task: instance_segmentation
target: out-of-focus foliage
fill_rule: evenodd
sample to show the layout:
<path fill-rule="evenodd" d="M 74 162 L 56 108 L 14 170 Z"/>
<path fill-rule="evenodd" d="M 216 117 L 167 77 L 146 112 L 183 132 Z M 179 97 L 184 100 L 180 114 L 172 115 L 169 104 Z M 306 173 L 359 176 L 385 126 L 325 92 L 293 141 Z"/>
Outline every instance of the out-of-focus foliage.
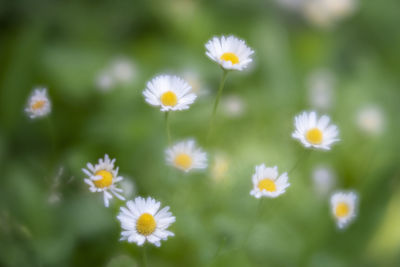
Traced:
<path fill-rule="evenodd" d="M 133 194 L 153 197 L 170 206 L 177 220 L 171 227 L 176 236 L 163 242 L 161 248 L 149 246 L 146 253 L 151 266 L 400 266 L 400 197 L 399 166 L 400 36 L 398 32 L 400 4 L 399 0 L 359 1 L 354 14 L 327 27 L 313 24 L 297 11 L 286 9 L 276 1 L 247 0 L 219 1 L 159 0 L 107 1 L 2 0 L 0 7 L 0 266 L 140 266 L 142 249 L 133 244 L 119 242 L 120 226 L 115 216 L 122 202 L 113 199 L 110 208 L 105 208 L 100 195 L 89 192 L 81 168 L 106 154 L 116 158 L 121 174 L 134 184 Z M 328 108 L 316 110 L 329 114 L 340 130 L 341 141 L 328 152 L 313 151 L 290 176 L 291 185 L 285 194 L 276 199 L 266 199 L 257 220 L 258 201 L 249 195 L 254 164 L 279 165 L 280 172 L 289 170 L 303 154 L 304 148 L 291 137 L 294 116 L 301 111 L 313 109 L 309 87 L 310 74 L 322 69 L 334 75 L 332 86 L 334 100 Z M 199 97 L 189 110 L 170 114 L 173 140 L 192 137 L 208 152 L 210 167 L 208 172 L 183 174 L 165 165 L 163 152 L 167 145 L 162 113 L 144 102 L 142 91 L 153 76 L 164 72 L 184 76 L 190 73 Z M 212 138 L 207 144 L 206 137 L 211 111 L 221 72 L 205 55 L 204 45 L 213 35 L 232 34 L 244 39 L 256 51 L 250 71 L 229 73 Z M 329 196 L 316 192 L 312 177 L 313 168 L 321 164 L 329 166 L 337 175 L 334 189 L 354 189 L 360 193 L 359 215 L 346 231 L 338 231 L 330 215 Z M 23 110 L 32 88 L 37 85 L 47 85 L 53 109 L 48 119 L 28 120 Z M 119 58 L 132 62 L 134 75 L 127 82 L 117 83 L 106 91 L 98 89 L 98 76 Z M 371 134 L 359 127 L 358 112 L 369 105 L 380 107 L 382 123 L 378 134 Z M 222 166 L 213 166 L 215 158 Z"/>

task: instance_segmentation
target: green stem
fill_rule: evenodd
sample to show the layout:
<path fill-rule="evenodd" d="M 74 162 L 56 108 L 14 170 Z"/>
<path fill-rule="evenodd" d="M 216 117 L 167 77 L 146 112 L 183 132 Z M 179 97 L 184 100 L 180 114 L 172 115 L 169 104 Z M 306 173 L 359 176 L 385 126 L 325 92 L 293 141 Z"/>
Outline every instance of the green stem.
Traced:
<path fill-rule="evenodd" d="M 51 148 L 53 156 L 56 148 L 56 140 L 53 125 L 52 121 L 50 117 L 51 116 L 47 116 L 46 118 L 46 122 L 48 126 L 48 130 L 51 142 Z"/>
<path fill-rule="evenodd" d="M 262 197 L 259 202 L 258 205 L 256 215 L 252 225 L 249 228 L 247 232 L 244 240 L 242 246 L 243 244 L 243 248 L 247 245 L 248 241 L 249 238 L 251 233 L 258 221 L 261 217 L 262 213 L 262 207 L 264 202 L 264 198 Z"/>
<path fill-rule="evenodd" d="M 50 146 L 51 151 L 50 154 L 49 167 L 50 173 L 50 177 L 53 177 L 54 173 L 53 173 L 55 168 L 56 162 L 56 150 L 57 142 L 55 133 L 52 121 L 49 115 L 46 119 L 46 123 L 47 123 L 50 141 Z"/>
<path fill-rule="evenodd" d="M 296 168 L 297 170 L 297 168 L 300 164 L 300 163 L 304 161 L 308 158 L 312 151 L 311 149 L 307 150 L 304 150 L 304 151 L 300 156 L 294 165 L 288 172 L 288 177 Z"/>
<path fill-rule="evenodd" d="M 165 111 L 165 116 L 166 132 L 167 136 L 168 144 L 171 144 L 171 136 L 170 132 L 169 119 L 169 111 L 167 111 L 166 113 Z"/>
<path fill-rule="evenodd" d="M 216 261 L 218 257 L 220 252 L 225 244 L 227 240 L 227 238 L 228 237 L 224 236 L 219 244 L 215 253 L 213 257 L 210 262 L 210 266 L 211 265 Z"/>
<path fill-rule="evenodd" d="M 142 258 L 143 266 L 146 267 L 148 266 L 147 253 L 146 248 L 146 244 L 143 245 L 142 254 Z"/>
<path fill-rule="evenodd" d="M 211 135 L 216 113 L 218 106 L 222 93 L 227 76 L 228 72 L 227 70 L 223 69 L 223 72 L 219 87 L 216 98 L 214 104 L 212 113 L 210 121 L 209 129 L 207 137 L 207 139 L 208 141 Z"/>

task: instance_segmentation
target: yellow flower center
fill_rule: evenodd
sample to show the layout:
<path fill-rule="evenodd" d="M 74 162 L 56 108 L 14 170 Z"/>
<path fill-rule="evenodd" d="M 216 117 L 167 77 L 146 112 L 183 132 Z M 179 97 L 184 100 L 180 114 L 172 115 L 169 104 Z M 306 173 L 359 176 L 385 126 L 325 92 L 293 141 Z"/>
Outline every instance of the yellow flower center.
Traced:
<path fill-rule="evenodd" d="M 261 191 L 265 189 L 267 191 L 271 192 L 275 192 L 276 190 L 276 185 L 273 179 L 266 178 L 258 182 L 258 187 Z"/>
<path fill-rule="evenodd" d="M 100 188 L 104 188 L 109 186 L 112 184 L 112 180 L 113 176 L 112 173 L 106 170 L 100 170 L 95 173 L 96 176 L 101 176 L 102 178 L 98 180 L 94 181 L 93 181 L 96 186 L 96 187 Z"/>
<path fill-rule="evenodd" d="M 317 128 L 313 128 L 309 130 L 308 131 L 306 134 L 306 139 L 312 144 L 316 145 L 321 144 L 323 138 L 323 134 L 321 130 Z"/>
<path fill-rule="evenodd" d="M 175 93 L 171 91 L 166 91 L 168 92 L 163 93 L 161 97 L 161 101 L 164 106 L 175 106 L 177 103 L 177 97 Z"/>
<path fill-rule="evenodd" d="M 343 217 L 347 216 L 349 213 L 349 206 L 348 204 L 344 202 L 340 202 L 336 207 L 335 212 L 336 217 L 342 218 Z"/>
<path fill-rule="evenodd" d="M 43 108 L 44 104 L 45 106 L 46 101 L 44 100 L 39 100 L 35 102 L 31 105 L 31 107 L 33 110 L 37 110 Z"/>
<path fill-rule="evenodd" d="M 181 168 L 186 170 L 190 168 L 192 165 L 192 160 L 193 162 L 192 157 L 185 153 L 182 153 L 175 157 L 175 158 L 174 162 L 176 166 L 181 167 Z"/>
<path fill-rule="evenodd" d="M 239 59 L 235 54 L 230 52 L 227 52 L 223 54 L 220 58 L 222 60 L 227 61 L 231 61 L 231 62 L 233 65 L 239 63 Z"/>
<path fill-rule="evenodd" d="M 138 233 L 142 235 L 147 236 L 151 234 L 155 231 L 156 227 L 156 222 L 154 218 L 151 214 L 147 213 L 143 213 L 138 219 L 136 223 L 136 229 Z"/>

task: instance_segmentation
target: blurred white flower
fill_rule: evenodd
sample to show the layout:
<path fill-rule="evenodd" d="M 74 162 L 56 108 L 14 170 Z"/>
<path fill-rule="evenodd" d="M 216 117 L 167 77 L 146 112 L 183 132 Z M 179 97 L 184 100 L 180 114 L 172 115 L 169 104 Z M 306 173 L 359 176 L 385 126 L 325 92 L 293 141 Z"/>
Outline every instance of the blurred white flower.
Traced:
<path fill-rule="evenodd" d="M 51 204 L 55 204 L 59 202 L 60 201 L 62 196 L 60 188 L 59 189 L 61 182 L 61 178 L 63 174 L 64 170 L 64 167 L 61 166 L 58 170 L 57 174 L 55 176 L 50 189 L 50 193 L 48 198 L 48 202 Z"/>
<path fill-rule="evenodd" d="M 318 149 L 329 150 L 331 145 L 336 142 L 339 141 L 338 136 L 338 130 L 336 125 L 329 125 L 330 119 L 327 115 L 323 115 L 318 120 L 316 112 L 312 111 L 313 112 L 305 112 L 295 117 L 295 124 L 296 130 L 292 133 L 292 137 L 301 141 L 306 148 L 313 147 Z"/>
<path fill-rule="evenodd" d="M 149 197 L 145 199 L 141 197 L 137 197 L 134 201 L 128 201 L 126 204 L 127 207 L 121 207 L 117 218 L 121 223 L 121 227 L 123 230 L 121 234 L 122 236 L 120 240 L 126 240 L 130 243 L 135 243 L 140 246 L 141 246 L 147 241 L 158 247 L 161 245 L 160 240 L 166 240 L 170 236 L 174 236 L 174 234 L 166 229 L 175 221 L 175 218 L 169 210 L 168 206 L 160 210 L 161 203 Z"/>
<path fill-rule="evenodd" d="M 196 147 L 195 141 L 191 139 L 179 142 L 174 145 L 166 150 L 166 160 L 168 164 L 185 172 L 188 172 L 193 169 L 203 169 L 207 168 L 207 154 L 200 148 Z"/>
<path fill-rule="evenodd" d="M 127 84 L 132 81 L 135 77 L 137 73 L 136 67 L 133 62 L 126 58 L 117 58 L 108 66 L 100 72 L 96 78 L 96 84 L 97 88 L 103 91 L 107 91 L 112 89 L 119 85 Z"/>
<path fill-rule="evenodd" d="M 55 204 L 59 202 L 60 202 L 61 198 L 61 193 L 57 192 L 51 192 L 47 200 L 48 200 L 49 204 Z"/>
<path fill-rule="evenodd" d="M 321 165 L 314 168 L 312 174 L 312 181 L 313 179 L 314 188 L 316 192 L 319 196 L 327 196 L 332 190 L 336 184 L 336 174 L 332 168 L 325 166 Z"/>
<path fill-rule="evenodd" d="M 102 91 L 107 91 L 113 88 L 115 84 L 115 82 L 109 70 L 105 70 L 100 72 L 96 79 L 96 87 Z"/>
<path fill-rule="evenodd" d="M 327 110 L 331 107 L 334 100 L 334 76 L 332 72 L 325 70 L 320 69 L 312 72 L 308 79 L 307 85 L 308 89 L 309 99 L 310 104 L 315 108 Z"/>
<path fill-rule="evenodd" d="M 226 155 L 222 153 L 219 153 L 215 154 L 213 162 L 211 169 L 211 174 L 212 178 L 216 181 L 220 181 L 226 177 L 227 172 L 229 168 L 229 161 Z"/>
<path fill-rule="evenodd" d="M 209 94 L 209 92 L 208 88 L 204 85 L 197 72 L 193 70 L 186 70 L 183 74 L 183 78 L 185 79 L 192 88 L 192 92 L 199 96 L 199 97 L 202 96 Z"/>
<path fill-rule="evenodd" d="M 28 100 L 27 107 L 26 105 L 25 111 L 30 118 L 32 119 L 39 118 L 43 117 L 47 115 L 51 112 L 51 105 L 50 100 L 47 94 L 47 89 L 45 88 L 35 88 L 33 92 L 30 96 Z"/>
<path fill-rule="evenodd" d="M 241 97 L 237 95 L 229 95 L 224 97 L 223 97 L 221 101 L 221 106 L 223 113 L 227 116 L 232 118 L 241 116 L 244 114 L 246 107 L 245 103 Z"/>
<path fill-rule="evenodd" d="M 354 12 L 357 6 L 357 0 L 305 0 L 303 7 L 303 12 L 307 19 L 312 23 L 318 26 L 323 27 L 328 27 L 335 23 L 341 19 L 350 15 Z"/>
<path fill-rule="evenodd" d="M 271 167 L 266 167 L 264 163 L 255 167 L 255 172 L 252 177 L 253 186 L 253 190 L 249 194 L 257 198 L 264 197 L 268 197 L 273 198 L 277 197 L 285 192 L 286 188 L 290 186 L 288 179 L 287 173 L 282 173 L 279 177 L 277 166 Z"/>
<path fill-rule="evenodd" d="M 143 93 L 144 96 L 147 103 L 154 106 L 160 106 L 162 112 L 180 110 L 184 110 L 188 109 L 190 105 L 194 102 L 197 96 L 191 92 L 191 86 L 187 82 L 180 78 L 176 76 L 166 75 L 161 75 L 154 78 L 146 84 L 147 86 Z"/>
<path fill-rule="evenodd" d="M 124 193 L 124 196 L 127 198 L 129 198 L 133 197 L 136 193 L 136 189 L 135 184 L 132 179 L 131 179 L 128 177 L 124 177 L 124 181 L 123 179 L 120 183 L 120 185 Z"/>
<path fill-rule="evenodd" d="M 112 193 L 118 198 L 122 200 L 126 199 L 121 195 L 122 189 L 116 187 L 116 183 L 117 183 L 123 180 L 124 177 L 118 176 L 118 167 L 114 168 L 115 159 L 110 160 L 109 156 L 106 153 L 103 161 L 102 157 L 94 167 L 91 163 L 87 163 L 87 169 L 83 168 L 82 171 L 89 177 L 84 179 L 85 183 L 89 184 L 89 190 L 92 192 L 104 192 L 104 202 L 106 207 L 110 206 L 109 205 L 109 200 L 113 198 Z"/>
<path fill-rule="evenodd" d="M 339 228 L 343 228 L 347 226 L 356 216 L 357 212 L 358 196 L 356 192 L 351 191 L 349 192 L 337 192 L 333 194 L 330 201 L 331 203 L 331 210 Z"/>
<path fill-rule="evenodd" d="M 113 76 L 118 83 L 127 83 L 132 81 L 136 73 L 136 68 L 134 64 L 130 61 L 126 59 L 122 58 L 118 59 L 117 59 L 112 63 L 111 68 L 111 72 Z"/>
<path fill-rule="evenodd" d="M 381 134 L 384 130 L 385 126 L 385 123 L 384 114 L 381 108 L 377 106 L 370 105 L 359 110 L 357 114 L 356 122 L 359 128 L 366 133 L 372 135 L 377 135 Z"/>
<path fill-rule="evenodd" d="M 211 59 L 217 63 L 223 68 L 227 70 L 238 70 L 240 71 L 246 68 L 249 63 L 253 61 L 250 56 L 255 52 L 248 47 L 244 41 L 232 36 L 227 37 L 223 36 L 221 37 L 214 37 L 205 44 L 207 50 L 206 55 Z"/>

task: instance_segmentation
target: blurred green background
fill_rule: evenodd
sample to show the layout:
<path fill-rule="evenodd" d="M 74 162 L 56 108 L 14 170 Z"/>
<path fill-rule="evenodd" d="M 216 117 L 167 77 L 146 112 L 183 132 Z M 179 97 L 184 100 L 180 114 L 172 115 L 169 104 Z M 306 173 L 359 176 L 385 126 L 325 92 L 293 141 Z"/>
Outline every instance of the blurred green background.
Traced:
<path fill-rule="evenodd" d="M 115 216 L 123 202 L 113 199 L 110 208 L 105 208 L 100 194 L 92 194 L 84 183 L 81 169 L 88 162 L 94 163 L 106 153 L 116 159 L 121 173 L 134 189 L 129 198 L 149 195 L 169 206 L 178 220 L 170 227 L 176 236 L 162 242 L 160 249 L 149 245 L 147 251 L 149 266 L 400 266 L 400 146 L 399 141 L 400 61 L 399 0 L 360 1 L 354 12 L 327 25 L 320 25 L 307 17 L 298 6 L 289 8 L 278 1 L 247 0 L 219 1 L 157 0 L 73 1 L 1 0 L 0 8 L 0 266 L 142 266 L 142 250 L 134 244 L 119 241 L 121 227 Z M 174 141 L 193 136 L 208 153 L 210 168 L 205 172 L 184 174 L 165 165 L 164 150 L 167 146 L 163 113 L 145 103 L 142 93 L 147 81 L 159 73 L 170 73 L 186 77 L 200 96 L 189 110 L 171 114 L 171 128 Z M 339 127 L 341 141 L 328 152 L 314 151 L 290 176 L 291 185 L 285 194 L 275 199 L 266 199 L 258 219 L 257 211 L 258 201 L 249 195 L 252 186 L 251 177 L 256 164 L 278 165 L 280 172 L 289 170 L 303 154 L 304 148 L 291 137 L 294 116 L 302 111 L 312 109 L 328 114 Z M 221 73 L 219 67 L 205 56 L 204 45 L 213 35 L 232 34 L 244 39 L 255 52 L 250 70 L 229 73 L 212 140 L 207 144 L 205 138 L 214 99 Z M 359 217 L 344 231 L 338 231 L 330 214 L 329 193 L 338 189 L 354 189 L 360 193 Z M 29 120 L 23 110 L 32 88 L 38 85 L 47 86 L 53 109 L 48 119 Z M 330 168 L 336 178 L 333 185 L 321 193 L 313 178 L 313 170 L 322 164 Z M 108 84 L 102 74 L 122 58 L 128 75 L 123 82 Z M 322 92 L 311 78 L 319 69 L 328 72 L 331 79 L 322 79 Z M 374 106 L 375 115 L 359 115 L 363 108 Z M 316 94 L 326 98 L 322 105 L 313 98 Z"/>

